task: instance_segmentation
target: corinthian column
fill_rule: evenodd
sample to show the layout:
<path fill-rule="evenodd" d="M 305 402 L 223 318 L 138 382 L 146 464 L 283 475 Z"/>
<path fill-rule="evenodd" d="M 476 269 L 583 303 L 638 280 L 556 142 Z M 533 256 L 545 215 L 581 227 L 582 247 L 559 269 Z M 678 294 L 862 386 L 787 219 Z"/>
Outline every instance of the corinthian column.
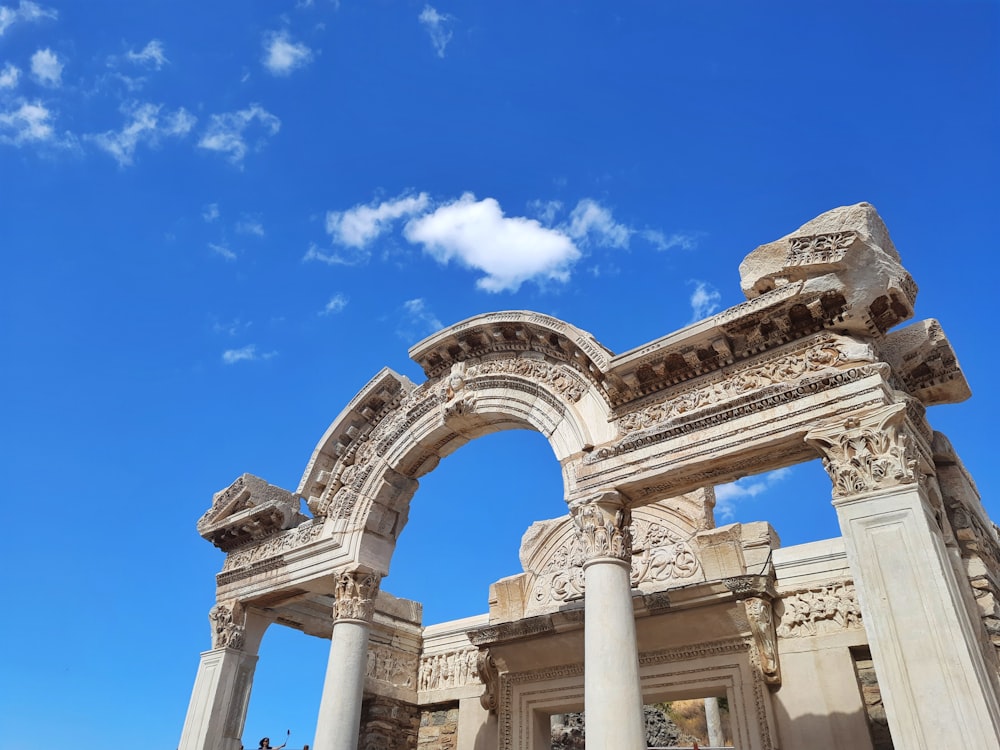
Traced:
<path fill-rule="evenodd" d="M 894 744 L 901 748 L 968 747 L 1000 747 L 1000 709 L 974 628 L 980 625 L 971 621 L 949 558 L 938 518 L 943 513 L 925 440 L 907 420 L 904 403 L 874 407 L 841 422 L 812 430 L 805 439 L 819 451 L 834 484 L 833 500 L 838 516 Z"/>
<path fill-rule="evenodd" d="M 336 582 L 336 597 L 334 605 L 334 622 L 328 666 L 324 683 L 315 737 L 315 750 L 356 750 L 358 743 L 370 626 L 373 618 L 381 575 L 367 570 L 354 570 L 338 574 Z"/>
<path fill-rule="evenodd" d="M 587 744 L 589 750 L 644 750 L 646 746 L 641 689 L 639 679 L 636 635 L 630 582 L 631 540 L 631 516 L 623 498 L 618 492 L 608 492 L 571 505 L 570 509 L 584 550 L 585 596 L 585 700 Z"/>

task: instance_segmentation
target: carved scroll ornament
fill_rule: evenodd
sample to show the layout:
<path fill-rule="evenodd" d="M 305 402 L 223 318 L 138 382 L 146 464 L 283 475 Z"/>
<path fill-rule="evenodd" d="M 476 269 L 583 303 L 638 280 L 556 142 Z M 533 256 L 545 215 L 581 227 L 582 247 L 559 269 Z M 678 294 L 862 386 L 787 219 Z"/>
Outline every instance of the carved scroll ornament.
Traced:
<path fill-rule="evenodd" d="M 883 406 L 852 416 L 840 425 L 827 426 L 810 431 L 804 439 L 822 454 L 824 467 L 833 481 L 835 498 L 841 498 L 874 490 L 914 483 L 918 480 L 916 450 L 913 444 L 914 437 L 905 425 L 906 404 L 893 404 Z"/>
<path fill-rule="evenodd" d="M 380 576 L 373 572 L 357 570 L 342 573 L 337 576 L 334 610 L 334 620 L 355 620 L 371 623 L 374 613 L 380 582 Z"/>
<path fill-rule="evenodd" d="M 861 614 L 854 585 L 848 582 L 812 588 L 783 596 L 780 605 L 781 617 L 775 633 L 780 637 L 785 638 L 806 637 L 844 629 L 861 627 Z"/>
<path fill-rule="evenodd" d="M 570 506 L 571 514 L 578 530 L 578 537 L 582 545 L 584 565 L 594 560 L 611 558 L 630 563 L 632 550 L 631 527 L 631 514 L 620 494 L 616 492 L 605 492 L 596 498 Z"/>
<path fill-rule="evenodd" d="M 477 674 L 479 679 L 485 686 L 483 694 L 480 698 L 480 702 L 483 708 L 491 713 L 496 714 L 498 706 L 499 673 L 496 662 L 488 649 L 482 649 L 478 651 L 477 662 Z"/>
<path fill-rule="evenodd" d="M 780 685 L 781 680 L 776 641 L 776 635 L 771 602 L 767 599 L 758 597 L 751 597 L 744 600 L 745 607 L 754 643 L 757 650 L 763 679 L 768 685 Z"/>

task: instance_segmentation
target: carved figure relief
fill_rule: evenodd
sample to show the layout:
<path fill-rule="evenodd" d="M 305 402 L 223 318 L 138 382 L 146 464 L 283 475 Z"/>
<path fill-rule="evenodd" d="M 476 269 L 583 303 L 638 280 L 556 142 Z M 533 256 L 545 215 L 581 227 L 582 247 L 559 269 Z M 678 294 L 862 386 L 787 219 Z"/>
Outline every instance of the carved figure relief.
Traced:
<path fill-rule="evenodd" d="M 861 613 L 853 583 L 845 582 L 804 590 L 783 596 L 776 607 L 781 617 L 775 632 L 778 636 L 784 638 L 807 637 L 849 628 L 861 628 Z"/>
<path fill-rule="evenodd" d="M 418 662 L 417 657 L 399 650 L 379 645 L 369 647 L 367 657 L 366 674 L 368 678 L 391 684 L 397 687 L 408 688 L 416 688 Z"/>
<path fill-rule="evenodd" d="M 209 613 L 209 617 L 212 627 L 212 641 L 214 649 L 225 648 L 242 649 L 244 641 L 244 623 L 239 621 L 244 619 L 242 609 L 237 603 L 219 603 L 212 607 Z"/>
<path fill-rule="evenodd" d="M 380 583 L 380 576 L 373 572 L 357 570 L 342 573 L 337 576 L 334 610 L 334 621 L 345 619 L 358 620 L 370 623 L 374 615 L 375 603 Z"/>
<path fill-rule="evenodd" d="M 479 650 L 474 648 L 469 648 L 456 651 L 427 655 L 423 656 L 420 661 L 418 677 L 418 689 L 422 691 L 457 687 L 480 682 L 478 667 Z"/>
<path fill-rule="evenodd" d="M 505 374 L 520 375 L 546 384 L 569 401 L 574 403 L 580 400 L 587 389 L 588 385 L 567 371 L 566 367 L 558 367 L 541 360 L 523 358 L 486 361 L 468 368 L 470 376 Z"/>

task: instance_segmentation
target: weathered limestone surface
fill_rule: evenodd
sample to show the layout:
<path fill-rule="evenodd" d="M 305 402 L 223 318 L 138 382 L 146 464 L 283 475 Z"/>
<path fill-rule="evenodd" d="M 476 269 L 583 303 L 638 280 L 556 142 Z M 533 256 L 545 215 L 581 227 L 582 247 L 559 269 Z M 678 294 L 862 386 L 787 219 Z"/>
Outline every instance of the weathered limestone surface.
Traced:
<path fill-rule="evenodd" d="M 261 623 L 274 621 L 332 641 L 315 749 L 346 750 L 424 746 L 468 750 L 547 749 L 549 716 L 587 708 L 592 747 L 640 748 L 642 703 L 685 698 L 726 697 L 735 741 L 742 749 L 884 747 L 886 726 L 897 747 L 1000 747 L 1000 538 L 956 452 L 928 423 L 926 406 L 959 402 L 971 394 L 941 324 L 931 318 L 900 327 L 913 315 L 917 289 L 875 209 L 865 203 L 834 209 L 750 253 L 739 267 L 746 302 L 616 356 L 585 331 L 549 316 L 522 310 L 484 314 L 448 327 L 409 350 L 427 378 L 418 384 L 385 368 L 359 391 L 321 437 L 293 494 L 246 473 L 214 497 L 197 530 L 225 553 L 212 614 L 212 650 L 204 653 L 181 743 L 183 750 L 235 750 L 249 692 Z M 534 524 L 525 533 L 520 552 L 523 572 L 492 584 L 488 615 L 424 628 L 419 605 L 378 591 L 420 480 L 445 457 L 483 434 L 508 429 L 532 429 L 545 435 L 562 470 L 568 515 Z M 714 488 L 718 484 L 818 457 L 828 471 L 843 538 L 785 549 L 767 522 L 714 526 Z M 420 711 L 428 721 L 414 733 L 409 728 Z"/>

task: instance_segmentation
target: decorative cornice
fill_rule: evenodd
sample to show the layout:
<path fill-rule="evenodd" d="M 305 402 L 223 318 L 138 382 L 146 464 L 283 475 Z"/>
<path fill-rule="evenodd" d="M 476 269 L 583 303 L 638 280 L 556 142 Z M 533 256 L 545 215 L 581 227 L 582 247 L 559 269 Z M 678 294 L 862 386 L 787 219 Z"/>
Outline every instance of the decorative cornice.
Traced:
<path fill-rule="evenodd" d="M 334 611 L 334 622 L 345 620 L 359 621 L 370 624 L 373 618 L 380 582 L 380 575 L 376 573 L 359 569 L 338 574 L 336 579 Z"/>
<path fill-rule="evenodd" d="M 523 639 L 550 632 L 555 630 L 551 617 L 547 615 L 543 615 L 512 622 L 494 624 L 468 631 L 467 636 L 473 644 L 480 647 L 505 642 Z"/>
<path fill-rule="evenodd" d="M 592 562 L 610 559 L 630 563 L 632 550 L 631 513 L 622 495 L 614 490 L 571 504 L 570 511 L 578 530 L 578 537 L 582 547 L 584 568 Z"/>
<path fill-rule="evenodd" d="M 732 592 L 737 599 L 742 599 L 750 597 L 764 597 L 769 599 L 775 596 L 772 577 L 765 575 L 744 575 L 722 578 L 723 584 Z"/>

